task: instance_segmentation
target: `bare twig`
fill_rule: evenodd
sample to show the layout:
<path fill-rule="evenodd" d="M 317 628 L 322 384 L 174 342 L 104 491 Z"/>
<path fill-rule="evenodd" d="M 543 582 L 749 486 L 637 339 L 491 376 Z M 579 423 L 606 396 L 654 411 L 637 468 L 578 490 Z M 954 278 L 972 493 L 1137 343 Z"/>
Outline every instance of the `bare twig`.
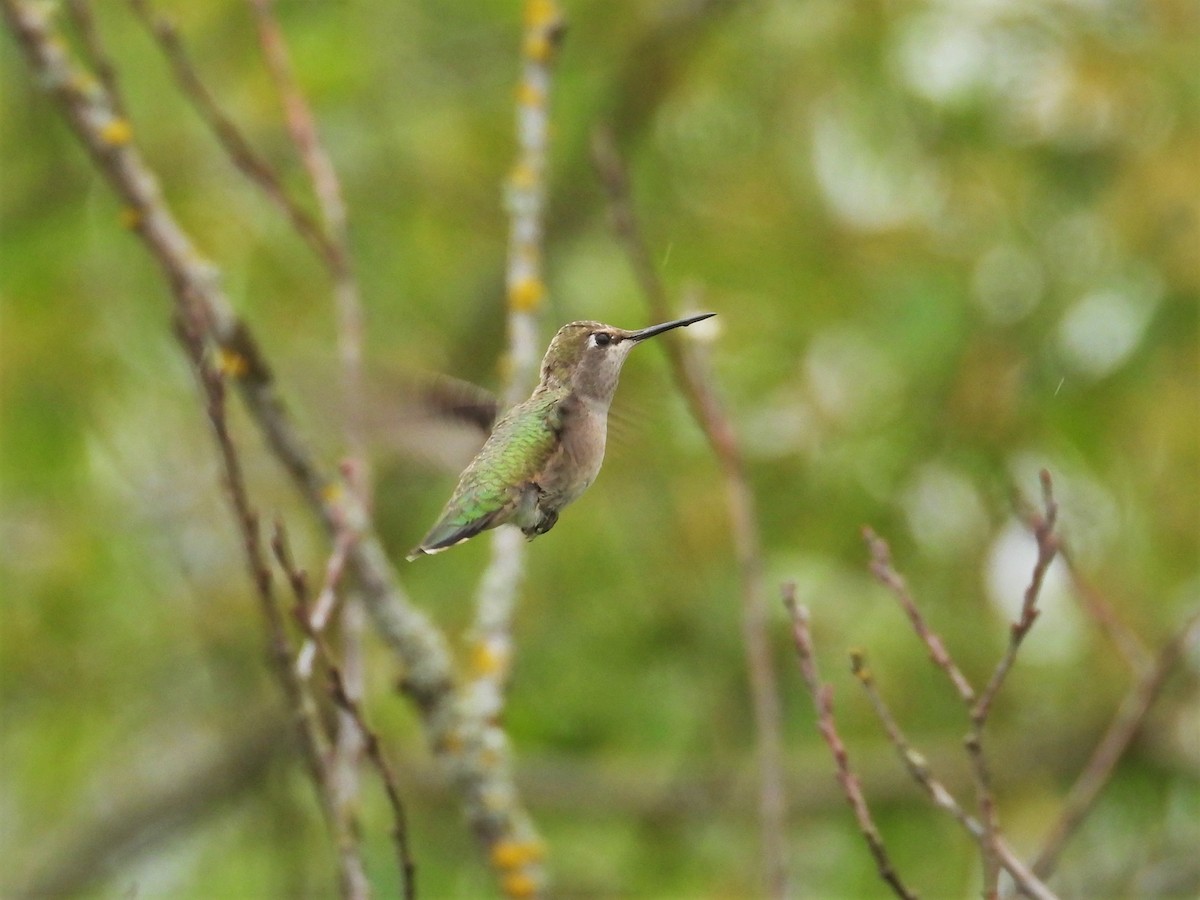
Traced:
<path fill-rule="evenodd" d="M 255 151 L 239 127 L 222 110 L 196 70 L 172 21 L 164 15 L 155 13 L 148 0 L 129 0 L 130 5 L 158 44 L 184 97 L 191 103 L 234 165 L 283 213 L 294 229 L 331 270 L 338 266 L 339 252 L 335 244 L 325 233 L 313 217 L 294 200 L 271 164 Z"/>
<path fill-rule="evenodd" d="M 971 725 L 964 740 L 977 797 L 980 821 L 969 815 L 945 788 L 933 778 L 923 757 L 913 750 L 876 688 L 864 655 L 858 652 L 853 658 L 853 670 L 866 690 L 876 712 L 906 767 L 938 806 L 953 815 L 978 841 L 983 863 L 983 895 L 987 898 L 999 897 L 999 875 L 1002 868 L 1011 875 L 1019 891 L 1027 896 L 1044 897 L 1054 896 L 1044 884 L 1020 862 L 1002 839 L 988 761 L 982 735 L 993 701 L 1013 663 L 1023 639 L 1037 617 L 1037 599 L 1045 575 L 1058 545 L 1053 530 L 1057 512 L 1049 473 L 1042 472 L 1044 514 L 1039 520 L 1037 529 L 1039 554 L 1018 622 L 1010 628 L 1010 642 L 986 688 L 979 696 L 918 608 L 902 575 L 894 568 L 888 543 L 867 527 L 862 530 L 870 552 L 872 574 L 894 594 L 935 664 L 944 672 L 967 707 Z"/>
<path fill-rule="evenodd" d="M 862 533 L 870 555 L 870 570 L 876 579 L 890 591 L 902 607 L 918 637 L 926 648 L 932 661 L 944 671 L 962 700 L 969 706 L 975 699 L 975 691 L 946 649 L 939 635 L 930 628 L 916 604 L 903 577 L 894 568 L 888 543 L 868 527 L 863 527 Z"/>
<path fill-rule="evenodd" d="M 1071 581 L 1072 592 L 1080 601 L 1085 611 L 1097 624 L 1132 671 L 1138 675 L 1144 675 L 1152 661 L 1150 651 L 1138 635 L 1123 621 L 1099 587 L 1080 570 L 1068 546 L 1060 539 L 1059 556 L 1065 565 Z M 1040 515 L 1026 515 L 1025 521 L 1035 533 Z"/>
<path fill-rule="evenodd" d="M 180 312 L 179 334 L 199 379 L 224 468 L 226 485 L 241 534 L 247 561 L 267 627 L 272 660 L 298 729 L 305 758 L 335 844 L 339 868 L 339 880 L 342 896 L 351 900 L 364 900 L 370 892 L 359 848 L 355 822 L 346 816 L 338 799 L 329 761 L 329 743 L 320 721 L 315 701 L 293 668 L 284 619 L 274 593 L 273 580 L 262 549 L 258 517 L 252 506 L 246 489 L 239 457 L 228 428 L 225 413 L 225 390 L 223 380 L 206 356 L 202 307 L 190 303 Z"/>
<path fill-rule="evenodd" d="M 1030 583 L 1026 590 L 1018 620 L 1011 625 L 1009 642 L 989 681 L 970 709 L 970 727 L 964 741 L 971 765 L 984 835 L 980 843 L 984 869 L 984 896 L 991 900 L 999 895 L 998 843 L 1000 838 L 1000 828 L 988 761 L 983 742 L 983 732 L 994 700 L 1013 665 L 1022 643 L 1039 614 L 1037 603 L 1044 577 L 1058 550 L 1058 540 L 1054 530 L 1057 518 L 1057 504 L 1054 499 L 1052 480 L 1048 470 L 1040 473 L 1043 498 L 1043 509 L 1040 515 L 1030 518 L 1037 542 L 1038 553 Z"/>
<path fill-rule="evenodd" d="M 999 867 L 996 848 L 999 838 L 999 828 L 989 767 L 980 734 L 987 715 L 977 719 L 974 715 L 978 698 L 971 684 L 947 650 L 939 635 L 929 626 L 914 600 L 902 575 L 894 568 L 889 545 L 871 529 L 865 526 L 862 533 L 870 554 L 870 569 L 875 578 L 889 590 L 897 600 L 935 665 L 943 671 L 972 715 L 972 725 L 964 741 L 970 761 L 982 823 L 980 846 L 983 863 L 983 896 L 990 899 L 998 896 Z M 869 688 L 869 680 L 860 679 Z M 910 764 L 910 771 L 916 772 Z"/>
<path fill-rule="evenodd" d="M 347 482 L 357 490 L 364 507 L 370 508 L 370 480 L 361 428 L 363 418 L 356 408 L 363 396 L 362 350 L 365 316 L 349 245 L 348 218 L 339 177 L 321 139 L 308 101 L 295 76 L 285 38 L 274 11 L 274 0 L 248 0 L 255 16 L 264 57 L 281 98 L 290 135 L 311 182 L 324 225 L 328 248 L 324 256 L 333 279 L 338 327 L 338 345 L 343 379 L 344 427 L 353 463 L 351 471 L 345 473 Z"/>
<path fill-rule="evenodd" d="M 351 531 L 344 529 L 335 533 L 333 549 L 326 564 L 323 583 L 315 601 L 306 608 L 307 621 L 305 631 L 323 632 L 336 608 L 338 596 L 338 588 L 343 578 L 347 557 L 355 539 Z M 311 676 L 313 661 L 316 655 L 316 644 L 311 638 L 307 638 L 297 655 L 296 668 L 301 677 L 306 679 Z"/>
<path fill-rule="evenodd" d="M 808 609 L 796 601 L 795 584 L 783 585 L 783 601 L 792 618 L 794 638 L 801 672 L 817 711 L 819 729 L 833 756 L 837 769 L 837 779 L 853 811 L 860 830 L 866 840 L 880 875 L 898 897 L 915 899 L 917 895 L 906 887 L 891 863 L 881 835 L 872 817 L 860 783 L 850 765 L 847 750 L 837 731 L 833 709 L 833 686 L 822 683 L 815 658 L 809 625 Z"/>
<path fill-rule="evenodd" d="M 720 466 L 724 481 L 741 584 L 743 642 L 746 648 L 748 675 L 757 735 L 760 788 L 760 819 L 764 875 L 770 895 L 781 898 L 787 892 L 787 878 L 783 840 L 786 829 L 786 808 L 782 771 L 782 744 L 778 690 L 766 629 L 767 614 L 760 535 L 754 500 L 738 440 L 731 421 L 697 356 L 683 343 L 668 336 L 663 339 L 675 379 Z M 615 233 L 627 255 L 653 321 L 672 319 L 667 293 L 640 232 L 631 198 L 627 174 L 610 132 L 598 128 L 593 139 L 593 163 L 607 192 Z"/>
<path fill-rule="evenodd" d="M 879 691 L 864 652 L 854 651 L 851 655 L 852 671 L 866 692 L 873 708 L 901 761 L 915 781 L 922 787 L 936 807 L 948 813 L 974 838 L 981 848 L 988 844 L 997 864 L 1009 873 L 1018 889 L 1023 895 L 1044 900 L 1053 900 L 1055 894 L 1027 868 L 999 835 L 989 831 L 986 825 L 968 813 L 962 805 L 934 774 L 925 756 L 914 748 L 901 728 Z"/>
<path fill-rule="evenodd" d="M 273 0 L 250 0 L 264 57 L 283 104 L 289 133 L 311 182 L 331 248 L 327 261 L 333 282 L 342 392 L 343 428 L 350 454 L 341 471 L 346 484 L 355 493 L 367 516 L 371 506 L 370 470 L 361 430 L 364 387 L 362 351 L 365 318 L 349 246 L 347 214 L 339 178 L 319 136 L 314 116 L 292 68 L 287 42 L 275 14 Z M 364 750 L 364 735 L 344 706 L 338 710 L 332 769 L 339 804 L 346 813 L 355 806 L 358 792 L 357 766 Z M 363 618 L 356 592 L 351 589 L 340 615 L 343 662 L 339 674 L 346 696 L 361 700 L 365 678 L 362 642 Z M 346 523 L 336 542 L 334 557 L 344 553 L 347 545 L 358 538 L 352 523 Z M 323 592 L 333 596 L 338 579 L 327 578 Z"/>
<path fill-rule="evenodd" d="M 104 46 L 93 15 L 90 0 L 69 0 L 68 9 L 82 40 L 85 62 L 93 69 L 104 88 L 112 99 L 114 110 L 122 117 L 127 116 L 126 106 L 120 89 L 116 69 Z"/>
<path fill-rule="evenodd" d="M 1171 639 L 1164 644 L 1151 664 L 1129 690 L 1088 762 L 1069 791 L 1058 818 L 1043 840 L 1040 850 L 1031 869 L 1041 878 L 1047 878 L 1053 873 L 1064 846 L 1080 825 L 1109 781 L 1118 763 L 1129 747 L 1166 682 L 1181 660 L 1200 637 L 1200 610 L 1188 618 Z"/>
<path fill-rule="evenodd" d="M 1053 495 L 1052 479 L 1048 471 L 1042 470 L 1040 475 L 1043 497 L 1043 513 L 1033 524 L 1038 553 L 1031 580 L 1025 592 L 1019 617 L 1010 627 L 1009 642 L 988 683 L 976 701 L 971 711 L 971 718 L 981 728 L 989 713 L 991 705 L 1013 664 L 1022 643 L 1039 614 L 1037 602 L 1045 575 L 1058 552 L 1058 538 L 1054 531 L 1057 518 L 1058 507 Z"/>
<path fill-rule="evenodd" d="M 360 501 L 340 480 L 329 476 L 287 412 L 269 366 L 250 330 L 237 316 L 221 287 L 217 270 L 201 256 L 163 198 L 158 181 L 139 150 L 128 122 L 118 115 L 104 87 L 79 71 L 63 42 L 54 34 L 46 6 L 21 0 L 0 0 L 5 19 L 21 46 L 35 82 L 48 90 L 75 134 L 126 209 L 123 215 L 161 268 L 180 310 L 191 303 L 203 308 L 208 340 L 217 346 L 223 368 L 236 385 L 249 414 L 331 538 L 346 521 L 359 528 L 359 538 L 347 553 L 346 572 L 357 583 L 377 631 L 405 669 L 403 688 L 421 712 L 429 742 L 450 775 L 476 835 L 490 855 L 511 858 L 514 845 L 529 853 L 521 823 L 527 819 L 508 771 L 491 766 L 488 759 L 463 756 L 464 737 L 473 725 L 461 716 L 450 653 L 444 637 L 425 614 L 411 603 L 397 580 L 381 541 L 370 527 Z"/>
<path fill-rule="evenodd" d="M 313 627 L 313 615 L 309 608 L 307 578 L 294 562 L 282 522 L 277 519 L 272 538 L 272 547 L 276 560 L 286 574 L 296 602 L 296 618 L 308 638 L 315 646 L 330 680 L 331 695 L 339 708 L 348 716 L 353 727 L 358 731 L 366 752 L 383 785 L 393 816 L 393 834 L 405 900 L 413 900 L 416 895 L 416 869 L 408 838 L 407 818 L 395 775 L 382 750 L 378 736 L 367 724 L 358 699 L 350 693 L 342 667 L 335 660 L 321 631 Z"/>
<path fill-rule="evenodd" d="M 336 269 L 349 270 L 350 260 L 346 250 L 347 215 L 339 179 L 331 160 L 319 137 L 314 116 L 293 71 L 286 40 L 274 12 L 273 0 L 248 0 L 257 24 L 260 43 L 268 68 L 281 98 L 290 135 L 308 174 L 332 243 L 338 252 L 332 266 Z"/>

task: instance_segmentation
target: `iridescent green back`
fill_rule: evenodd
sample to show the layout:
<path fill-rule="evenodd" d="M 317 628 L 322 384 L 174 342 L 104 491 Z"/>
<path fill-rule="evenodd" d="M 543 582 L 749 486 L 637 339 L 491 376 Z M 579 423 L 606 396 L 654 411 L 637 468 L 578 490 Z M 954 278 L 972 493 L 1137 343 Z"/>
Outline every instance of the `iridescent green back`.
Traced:
<path fill-rule="evenodd" d="M 539 390 L 530 398 L 512 409 L 498 421 L 483 448 L 463 473 L 455 490 L 437 523 L 422 542 L 424 549 L 436 549 L 461 541 L 495 524 L 507 521 L 520 497 L 523 486 L 539 474 L 557 446 L 559 423 L 557 406 L 565 391 Z"/>

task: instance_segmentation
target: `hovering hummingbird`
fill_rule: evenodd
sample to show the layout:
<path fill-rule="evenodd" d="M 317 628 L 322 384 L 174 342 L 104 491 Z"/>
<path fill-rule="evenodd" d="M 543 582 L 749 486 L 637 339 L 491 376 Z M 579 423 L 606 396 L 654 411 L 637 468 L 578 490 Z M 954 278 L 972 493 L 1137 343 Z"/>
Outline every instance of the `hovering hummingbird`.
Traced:
<path fill-rule="evenodd" d="M 552 529 L 564 507 L 578 498 L 594 480 L 602 464 L 606 440 L 607 416 L 623 364 L 633 347 L 642 340 L 712 317 L 716 313 L 704 313 L 631 332 L 594 321 L 576 321 L 563 326 L 552 340 L 541 364 L 540 381 L 529 399 L 514 407 L 496 422 L 485 444 L 464 472 L 436 524 L 406 559 L 411 560 L 452 547 L 483 531 L 509 522 L 518 525 L 529 540 Z"/>

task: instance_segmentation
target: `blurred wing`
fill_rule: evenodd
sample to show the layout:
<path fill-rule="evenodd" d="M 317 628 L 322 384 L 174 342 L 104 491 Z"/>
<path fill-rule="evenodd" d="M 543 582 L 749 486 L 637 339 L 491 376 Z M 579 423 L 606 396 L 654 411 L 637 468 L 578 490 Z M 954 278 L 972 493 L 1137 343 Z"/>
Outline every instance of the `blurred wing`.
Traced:
<path fill-rule="evenodd" d="M 328 425 L 352 424 L 368 446 L 373 457 L 386 465 L 399 459 L 415 461 L 424 467 L 460 473 L 480 450 L 497 417 L 498 400 L 491 392 L 468 382 L 430 372 L 404 369 L 390 364 L 371 363 L 354 397 L 347 399 L 342 388 L 336 361 L 324 359 L 313 353 L 298 370 L 288 373 L 288 383 L 298 386 L 297 394 L 316 423 L 327 426 L 314 431 L 338 440 L 343 429 Z M 339 447 L 322 448 L 335 454 Z"/>
<path fill-rule="evenodd" d="M 422 384 L 417 385 L 416 395 L 423 408 L 427 409 L 432 415 L 473 428 L 482 436 L 488 436 L 499 414 L 498 399 L 493 393 L 471 383 L 446 376 L 435 375 L 430 377 Z"/>

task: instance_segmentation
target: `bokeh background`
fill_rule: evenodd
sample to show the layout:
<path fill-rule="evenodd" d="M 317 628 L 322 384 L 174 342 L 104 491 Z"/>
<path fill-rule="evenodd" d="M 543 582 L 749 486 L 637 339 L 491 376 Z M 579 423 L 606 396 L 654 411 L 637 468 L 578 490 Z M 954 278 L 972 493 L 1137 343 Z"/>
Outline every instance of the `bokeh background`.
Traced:
<path fill-rule="evenodd" d="M 1033 547 L 1014 514 L 1016 498 L 1036 497 L 1039 467 L 1055 474 L 1065 537 L 1083 576 L 1152 649 L 1200 602 L 1200 66 L 1200 9 L 1190 0 L 1042 2 L 577 2 L 565 4 L 570 25 L 554 84 L 544 336 L 576 317 L 641 327 L 646 312 L 611 232 L 587 147 L 594 126 L 609 123 L 630 163 L 636 204 L 664 279 L 683 307 L 719 312 L 703 348 L 743 440 L 763 527 L 768 585 L 794 579 L 812 611 L 819 658 L 837 693 L 839 719 L 898 869 L 926 897 L 964 897 L 977 891 L 980 863 L 971 843 L 902 773 L 845 664 L 849 647 L 868 648 L 883 692 L 947 781 L 969 799 L 962 709 L 887 595 L 869 579 L 858 529 L 868 522 L 888 538 L 926 613 L 972 679 L 987 678 L 1032 565 Z M 5 35 L 0 40 L 0 440 L 0 891 L 10 896 L 50 870 L 90 896 L 329 896 L 334 872 L 314 795 L 285 739 L 282 708 L 194 383 L 169 329 L 169 292 L 140 245 L 120 227 L 118 206 Z M 558 890 L 565 896 L 751 896 L 759 890 L 753 737 L 725 498 L 714 462 L 673 387 L 660 348 L 639 349 L 625 370 L 607 464 L 595 487 L 530 552 L 516 629 L 520 650 L 506 719 L 529 806 L 547 841 Z M 442 371 L 496 388 L 504 342 L 505 180 L 513 160 L 518 3 L 279 2 L 298 72 L 345 186 L 381 422 L 389 419 L 387 382 L 393 371 Z M 178 215 L 223 272 L 225 285 L 275 361 L 295 410 L 336 461 L 334 316 L 325 274 L 279 216 L 235 171 L 176 92 L 156 48 L 123 4 L 96 4 L 101 31 L 119 65 L 136 133 Z M 1056 568 L 1036 625 L 987 732 L 1004 830 L 1018 850 L 1032 852 L 1130 683 L 1130 672 Z M 1054 885 L 1066 896 L 1194 897 L 1200 889 L 1200 658 L 1190 654 L 1063 861 Z M 784 613 L 772 596 L 772 635 L 785 719 L 789 865 L 799 896 L 886 896 L 838 790 L 795 666 Z M 394 694 L 393 661 L 371 640 L 369 712 L 400 770 L 424 895 L 470 897 L 493 889 L 452 797 L 438 782 L 412 710 Z M 304 189 L 245 3 L 165 3 L 219 101 L 300 192 Z M 396 559 L 423 534 L 453 485 L 454 472 L 405 457 L 376 443 L 378 523 Z M 414 597 L 453 636 L 465 629 L 488 547 L 479 541 L 399 570 Z M 287 519 L 305 566 L 319 572 L 326 551 L 252 427 L 233 415 L 258 506 Z M 371 871 L 383 894 L 395 883 L 384 809 L 368 777 L 364 820 Z"/>

